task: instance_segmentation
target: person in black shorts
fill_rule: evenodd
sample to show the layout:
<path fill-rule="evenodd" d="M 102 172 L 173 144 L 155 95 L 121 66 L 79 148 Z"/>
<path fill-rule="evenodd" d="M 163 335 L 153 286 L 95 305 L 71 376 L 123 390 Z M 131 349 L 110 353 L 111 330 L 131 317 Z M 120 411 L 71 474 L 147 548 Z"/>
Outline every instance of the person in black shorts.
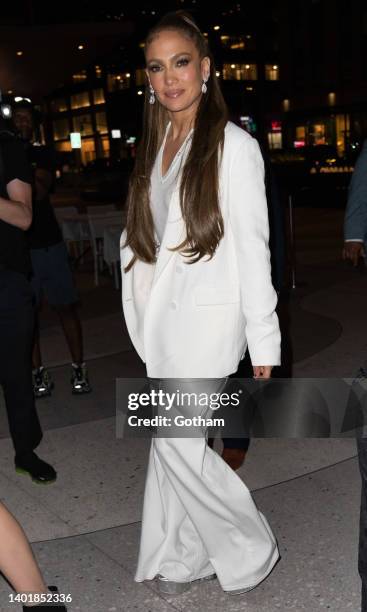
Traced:
<path fill-rule="evenodd" d="M 33 141 L 34 131 L 34 118 L 32 105 L 26 102 L 17 103 L 14 112 L 14 121 L 23 141 L 29 161 L 33 169 L 33 222 L 28 233 L 33 272 L 32 285 L 37 305 L 40 305 L 42 292 L 45 292 L 48 302 L 58 313 L 72 359 L 71 368 L 71 378 L 72 392 L 76 394 L 91 392 L 86 365 L 83 358 L 83 340 L 81 324 L 76 306 L 78 299 L 72 276 L 67 249 L 50 200 L 50 191 L 53 185 L 55 164 L 51 150 Z M 37 397 L 50 395 L 53 387 L 53 382 L 48 371 L 42 364 L 38 321 L 37 319 L 33 350 L 33 374 L 34 392 Z"/>
<path fill-rule="evenodd" d="M 25 232 L 29 228 L 32 218 L 31 193 L 31 174 L 21 141 L 14 136 L 9 120 L 0 116 L 0 383 L 3 389 L 11 436 L 15 450 L 15 465 L 18 472 L 29 474 L 36 483 L 49 483 L 56 480 L 56 473 L 52 466 L 38 458 L 34 451 L 42 439 L 42 432 L 35 406 L 33 393 L 31 355 L 34 320 L 33 298 L 31 286 L 29 282 L 31 267 Z"/>

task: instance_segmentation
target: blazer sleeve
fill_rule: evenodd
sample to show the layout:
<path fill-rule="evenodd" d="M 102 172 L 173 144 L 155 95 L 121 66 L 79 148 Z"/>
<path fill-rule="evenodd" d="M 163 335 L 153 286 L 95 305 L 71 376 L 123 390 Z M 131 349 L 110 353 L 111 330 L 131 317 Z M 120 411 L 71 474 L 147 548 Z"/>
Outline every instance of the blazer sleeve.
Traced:
<path fill-rule="evenodd" d="M 230 167 L 229 186 L 229 221 L 233 237 L 239 272 L 242 308 L 246 323 L 246 336 L 252 365 L 280 365 L 280 334 L 278 318 L 276 313 L 277 295 L 272 285 L 269 243 L 269 223 L 264 178 L 264 164 L 257 140 L 247 137 L 241 144 L 233 156 Z"/>
<path fill-rule="evenodd" d="M 344 236 L 345 240 L 365 240 L 367 232 L 367 142 L 366 140 L 356 163 L 349 189 L 348 198 L 344 222 Z"/>

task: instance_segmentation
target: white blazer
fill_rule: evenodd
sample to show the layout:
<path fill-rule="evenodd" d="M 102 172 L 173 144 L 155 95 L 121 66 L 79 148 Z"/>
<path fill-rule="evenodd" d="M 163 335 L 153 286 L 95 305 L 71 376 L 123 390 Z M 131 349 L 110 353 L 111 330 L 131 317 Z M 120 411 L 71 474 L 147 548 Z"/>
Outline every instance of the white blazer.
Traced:
<path fill-rule="evenodd" d="M 122 302 L 127 328 L 136 350 L 146 365 L 148 377 L 162 378 L 220 378 L 235 372 L 248 344 L 252 365 L 280 365 L 280 331 L 275 311 L 277 296 L 271 282 L 270 252 L 268 247 L 269 229 L 264 180 L 264 164 L 257 141 L 231 121 L 226 124 L 224 148 L 220 168 L 219 200 L 224 222 L 224 235 L 212 259 L 206 257 L 193 264 L 186 264 L 184 256 L 167 248 L 179 245 L 186 235 L 180 207 L 178 185 L 171 198 L 166 226 L 156 263 L 151 265 L 138 260 L 127 274 L 123 270 L 132 257 L 131 248 L 122 246 L 126 239 L 126 229 L 121 235 Z"/>

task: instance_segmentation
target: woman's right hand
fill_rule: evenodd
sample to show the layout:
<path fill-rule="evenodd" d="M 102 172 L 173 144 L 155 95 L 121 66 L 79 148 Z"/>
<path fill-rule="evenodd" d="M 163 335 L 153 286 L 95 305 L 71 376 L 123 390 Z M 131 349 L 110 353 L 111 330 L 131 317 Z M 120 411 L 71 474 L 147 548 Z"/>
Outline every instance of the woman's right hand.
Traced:
<path fill-rule="evenodd" d="M 271 377 L 271 373 L 273 366 L 253 366 L 254 378 L 257 379 L 270 379 Z"/>

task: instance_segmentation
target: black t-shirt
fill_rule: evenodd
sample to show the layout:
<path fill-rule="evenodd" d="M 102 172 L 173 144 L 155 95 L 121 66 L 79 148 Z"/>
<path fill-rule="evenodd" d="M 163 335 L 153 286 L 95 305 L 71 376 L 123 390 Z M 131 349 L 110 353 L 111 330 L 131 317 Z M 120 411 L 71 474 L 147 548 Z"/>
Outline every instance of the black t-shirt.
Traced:
<path fill-rule="evenodd" d="M 18 179 L 24 182 L 31 184 L 32 180 L 32 175 L 24 150 L 23 143 L 16 137 L 9 134 L 9 136 L 0 135 L 0 153 L 1 157 L 0 174 L 0 194 L 3 199 L 10 199 L 6 187 L 13 179 Z M 0 266 L 4 266 L 9 269 L 22 273 L 29 277 L 31 272 L 31 266 L 29 253 L 26 236 L 24 231 L 10 224 L 0 220 Z"/>
<path fill-rule="evenodd" d="M 55 216 L 54 210 L 48 195 L 43 200 L 37 200 L 34 185 L 32 202 L 33 210 L 33 218 L 30 230 L 28 231 L 29 245 L 31 249 L 47 248 L 62 241 L 62 234 Z M 28 159 L 34 174 L 37 169 L 42 169 L 48 171 L 54 178 L 55 168 L 55 163 L 52 151 L 45 146 L 26 144 L 26 151 Z M 35 180 L 33 176 L 33 186 Z"/>

